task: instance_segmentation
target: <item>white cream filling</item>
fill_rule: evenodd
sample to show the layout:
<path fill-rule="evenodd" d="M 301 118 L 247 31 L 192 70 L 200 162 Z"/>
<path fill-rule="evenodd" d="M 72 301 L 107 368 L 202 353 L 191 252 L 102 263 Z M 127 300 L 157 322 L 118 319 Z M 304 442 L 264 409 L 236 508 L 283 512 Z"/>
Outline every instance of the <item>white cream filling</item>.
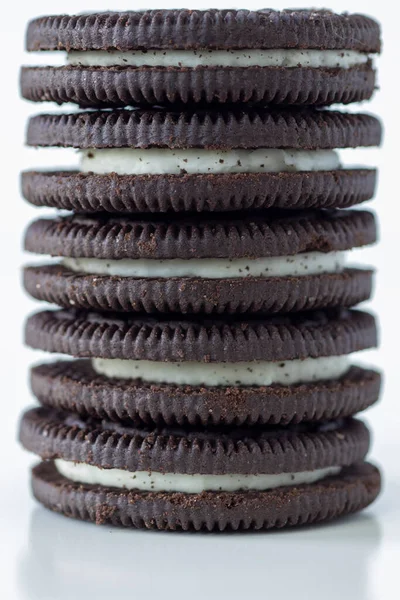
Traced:
<path fill-rule="evenodd" d="M 239 474 L 226 474 L 220 475 L 204 474 L 184 474 L 141 471 L 131 472 L 120 469 L 104 469 L 83 463 L 76 463 L 56 458 L 55 465 L 60 474 L 73 481 L 86 484 L 97 485 L 150 492 L 180 492 L 192 494 L 207 491 L 218 491 L 233 492 L 241 490 L 266 490 L 284 486 L 291 486 L 314 483 L 328 476 L 338 474 L 341 469 L 338 465 L 309 471 L 293 473 L 245 475 Z"/>
<path fill-rule="evenodd" d="M 307 171 L 326 171 L 339 169 L 341 165 L 338 152 L 334 150 L 314 150 L 276 149 L 263 148 L 250 150 L 238 149 L 223 150 L 191 149 L 178 150 L 166 148 L 150 148 L 146 149 L 124 148 L 112 148 L 108 149 L 91 149 L 79 151 L 81 172 L 93 172 L 99 174 L 113 173 L 130 175 L 177 174 L 187 173 L 192 174 L 286 172 Z"/>
<path fill-rule="evenodd" d="M 224 279 L 254 277 L 268 277 L 301 276 L 328 273 L 337 273 L 343 271 L 346 260 L 346 252 L 332 252 L 328 253 L 310 252 L 291 256 L 269 257 L 250 259 L 214 259 L 210 258 L 198 259 L 125 259 L 117 260 L 86 258 L 63 258 L 62 264 L 73 271 L 95 275 L 104 275 L 124 277 L 153 278 L 192 277 L 211 279 Z"/>
<path fill-rule="evenodd" d="M 139 379 L 151 383 L 163 383 L 181 385 L 204 386 L 269 386 L 275 384 L 288 385 L 339 378 L 347 372 L 350 365 L 350 361 L 347 355 L 292 360 L 276 362 L 260 361 L 229 363 L 206 363 L 190 361 L 184 362 L 163 362 L 143 360 L 133 360 L 92 358 L 92 364 L 95 372 L 108 378 L 131 379 Z"/>
<path fill-rule="evenodd" d="M 125 51 L 72 51 L 67 54 L 67 61 L 68 65 L 109 67 L 113 66 L 186 67 L 192 68 L 199 67 L 248 67 L 252 66 L 269 67 L 282 67 L 339 68 L 346 69 L 367 63 L 369 59 L 368 54 L 352 50 L 329 50 L 273 49 L 268 50 L 255 49 L 227 50 L 161 50 L 151 49 L 147 50 Z"/>

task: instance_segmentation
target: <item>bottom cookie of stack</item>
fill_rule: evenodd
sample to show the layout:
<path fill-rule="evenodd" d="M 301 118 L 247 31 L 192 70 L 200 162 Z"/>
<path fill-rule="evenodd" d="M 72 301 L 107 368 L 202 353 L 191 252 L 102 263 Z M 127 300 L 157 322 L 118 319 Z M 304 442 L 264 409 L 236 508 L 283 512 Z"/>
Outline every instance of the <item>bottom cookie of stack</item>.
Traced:
<path fill-rule="evenodd" d="M 21 426 L 21 440 L 25 447 L 49 460 L 36 466 L 33 471 L 33 491 L 36 498 L 50 509 L 76 518 L 109 524 L 170 530 L 229 530 L 264 529 L 324 521 L 357 511 L 369 505 L 380 492 L 380 475 L 378 469 L 363 461 L 369 449 L 369 432 L 363 423 L 352 418 L 316 424 L 303 424 L 285 427 L 219 430 L 147 429 L 88 418 L 82 419 L 72 414 L 41 407 L 25 413 Z"/>

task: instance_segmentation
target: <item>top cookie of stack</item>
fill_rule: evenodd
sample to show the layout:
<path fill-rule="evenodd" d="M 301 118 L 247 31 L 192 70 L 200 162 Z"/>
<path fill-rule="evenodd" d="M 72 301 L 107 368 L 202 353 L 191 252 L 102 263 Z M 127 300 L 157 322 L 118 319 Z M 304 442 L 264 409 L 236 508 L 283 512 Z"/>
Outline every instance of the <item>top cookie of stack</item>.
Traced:
<path fill-rule="evenodd" d="M 293 105 L 329 105 L 333 103 L 349 103 L 369 99 L 375 89 L 375 72 L 372 65 L 372 55 L 380 52 L 380 28 L 375 21 L 363 15 L 353 14 L 338 15 L 326 10 L 295 10 L 275 11 L 267 9 L 258 11 L 238 10 L 150 10 L 142 12 L 109 13 L 45 17 L 33 20 L 27 29 L 27 51 L 67 51 L 67 65 L 60 67 L 27 67 L 22 70 L 22 93 L 25 98 L 35 101 L 73 102 L 86 107 L 119 107 L 131 105 L 262 103 Z"/>

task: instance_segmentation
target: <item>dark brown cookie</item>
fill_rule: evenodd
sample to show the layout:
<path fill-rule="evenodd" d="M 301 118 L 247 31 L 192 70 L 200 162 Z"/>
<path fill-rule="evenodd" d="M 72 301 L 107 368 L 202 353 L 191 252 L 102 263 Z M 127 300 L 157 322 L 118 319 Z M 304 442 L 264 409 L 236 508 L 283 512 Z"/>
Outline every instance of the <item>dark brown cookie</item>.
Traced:
<path fill-rule="evenodd" d="M 373 316 L 365 312 L 342 309 L 332 309 L 310 313 L 294 313 L 290 315 L 265 318 L 193 318 L 185 320 L 171 317 L 167 320 L 121 314 L 108 316 L 90 312 L 73 310 L 45 311 L 35 314 L 28 319 L 26 327 L 26 343 L 31 347 L 51 352 L 64 353 L 79 357 L 94 357 L 160 361 L 232 362 L 261 360 L 274 361 L 347 354 L 375 346 L 377 342 L 376 322 Z"/>
<path fill-rule="evenodd" d="M 372 243 L 376 238 L 376 227 L 373 214 L 363 211 L 321 212 L 283 213 L 270 212 L 258 216 L 222 216 L 199 220 L 193 217 L 169 220 L 165 217 L 151 220 L 78 216 L 48 220 L 42 219 L 35 222 L 28 228 L 24 245 L 28 251 L 67 257 L 83 257 L 107 259 L 175 259 L 208 258 L 247 259 L 289 255 L 288 262 L 293 261 L 291 255 L 315 251 L 332 252 Z M 33 297 L 66 307 L 87 308 L 106 311 L 191 314 L 254 313 L 267 314 L 339 306 L 351 306 L 370 298 L 372 286 L 372 272 L 368 270 L 347 269 L 329 273 L 322 270 L 312 274 L 296 274 L 269 276 L 268 269 L 256 275 L 229 277 L 229 269 L 234 268 L 235 262 L 228 262 L 227 277 L 212 278 L 211 266 L 209 275 L 171 276 L 167 278 L 155 276 L 123 276 L 77 271 L 70 266 L 52 265 L 25 268 L 24 286 Z M 240 271 L 246 274 L 250 267 L 243 263 Z"/>
<path fill-rule="evenodd" d="M 30 224 L 25 237 L 25 249 L 30 252 L 55 256 L 107 259 L 184 259 L 225 258 L 230 259 L 286 256 L 315 251 L 326 252 L 341 251 L 374 243 L 377 236 L 375 217 L 371 212 L 358 210 L 336 211 L 268 211 L 251 215 L 210 215 L 201 219 L 197 216 L 141 216 L 135 219 L 108 215 L 98 215 L 94 216 L 76 215 L 51 219 L 40 219 Z"/>
<path fill-rule="evenodd" d="M 368 463 L 363 463 L 343 469 L 340 474 L 310 485 L 303 485 L 260 492 L 204 492 L 200 494 L 165 493 L 161 492 L 143 493 L 74 483 L 59 474 L 52 462 L 42 462 L 33 469 L 32 482 L 33 492 L 37 500 L 53 511 L 75 518 L 102 524 L 151 529 L 168 530 L 222 531 L 227 530 L 257 530 L 309 524 L 331 520 L 364 509 L 375 500 L 381 490 L 381 478 L 378 469 Z"/>
<path fill-rule="evenodd" d="M 339 273 L 276 277 L 256 277 L 225 279 L 204 279 L 193 277 L 149 278 L 90 275 L 74 271 L 61 265 L 25 266 L 24 273 L 24 288 L 32 297 L 66 308 L 73 306 L 77 308 L 120 312 L 195 314 L 268 314 L 300 311 L 341 306 L 352 307 L 370 298 L 372 291 L 373 271 L 365 269 L 346 269 Z"/>
<path fill-rule="evenodd" d="M 376 371 L 353 367 L 340 379 L 287 386 L 275 385 L 264 387 L 237 386 L 233 387 L 213 387 L 147 383 L 140 380 L 109 379 L 96 373 L 89 360 L 65 361 L 40 365 L 33 368 L 31 374 L 31 387 L 34 394 L 44 406 L 110 420 L 130 421 L 134 423 L 203 426 L 249 426 L 269 424 L 273 425 L 332 419 L 350 416 L 365 409 L 378 400 L 381 377 Z"/>
<path fill-rule="evenodd" d="M 26 45 L 27 51 L 52 50 L 130 50 L 147 48 L 160 49 L 186 49 L 277 48 L 350 49 L 365 52 L 380 52 L 380 27 L 373 19 L 359 14 L 336 14 L 326 10 L 290 10 L 278 11 L 267 9 L 257 11 L 239 10 L 174 10 L 151 10 L 136 12 L 107 12 L 72 16 L 64 15 L 40 17 L 30 21 L 27 32 Z"/>
<path fill-rule="evenodd" d="M 305 423 L 283 427 L 276 426 L 244 429 L 239 428 L 207 429 L 141 428 L 126 424 L 79 417 L 73 414 L 44 407 L 29 409 L 23 416 L 20 425 L 20 441 L 26 449 L 39 455 L 43 459 L 60 458 L 67 461 L 83 463 L 105 469 L 120 469 L 132 472 L 145 471 L 167 473 L 220 475 L 225 474 L 267 474 L 300 473 L 336 466 L 344 467 L 360 462 L 364 459 L 369 449 L 370 437 L 368 429 L 360 420 L 348 419 L 318 423 Z"/>
<path fill-rule="evenodd" d="M 21 180 L 22 195 L 31 203 L 37 206 L 46 206 L 86 213 L 103 211 L 124 213 L 169 212 L 198 212 L 229 211 L 272 208 L 290 209 L 309 208 L 347 208 L 371 199 L 375 193 L 376 181 L 376 169 L 343 169 L 336 171 L 220 174 L 144 175 L 130 175 L 82 173 L 66 171 L 52 172 L 27 171 L 22 173 Z"/>
<path fill-rule="evenodd" d="M 380 145 L 383 130 L 380 121 L 371 115 L 307 109 L 241 109 L 220 111 L 204 110 L 178 112 L 152 108 L 148 110 L 117 110 L 110 112 L 91 111 L 68 114 L 43 114 L 32 117 L 29 122 L 27 132 L 27 144 L 31 146 L 50 146 L 82 148 L 117 148 L 128 147 L 145 149 L 152 147 L 179 149 L 196 148 L 228 150 L 234 148 L 246 149 L 265 148 L 287 148 L 308 150 Z"/>
<path fill-rule="evenodd" d="M 27 35 L 27 50 L 136 50 L 177 49 L 201 51 L 250 49 L 312 49 L 322 51 L 328 49 L 351 50 L 365 54 L 380 52 L 380 26 L 372 19 L 359 15 L 339 15 L 326 11 L 210 11 L 165 10 L 135 13 L 106 13 L 88 16 L 59 16 L 36 19 L 29 24 Z M 118 106 L 148 104 L 227 103 L 239 102 L 297 104 L 329 104 L 337 102 L 347 103 L 370 98 L 375 86 L 375 74 L 370 62 L 355 65 L 349 68 L 249 66 L 205 66 L 189 67 L 180 61 L 176 66 L 154 67 L 147 66 L 93 67 L 74 66 L 25 68 L 22 72 L 21 87 L 23 96 L 34 101 L 76 102 L 82 106 Z"/>
<path fill-rule="evenodd" d="M 21 94 L 25 99 L 36 102 L 51 101 L 60 104 L 74 102 L 84 108 L 97 108 L 156 105 L 224 104 L 241 103 L 259 104 L 312 105 L 320 106 L 341 103 L 346 104 L 371 99 L 376 86 L 376 76 L 372 64 L 368 63 L 350 68 L 264 67 L 137 67 L 85 67 L 81 66 L 43 67 L 24 67 L 21 71 L 20 84 Z"/>

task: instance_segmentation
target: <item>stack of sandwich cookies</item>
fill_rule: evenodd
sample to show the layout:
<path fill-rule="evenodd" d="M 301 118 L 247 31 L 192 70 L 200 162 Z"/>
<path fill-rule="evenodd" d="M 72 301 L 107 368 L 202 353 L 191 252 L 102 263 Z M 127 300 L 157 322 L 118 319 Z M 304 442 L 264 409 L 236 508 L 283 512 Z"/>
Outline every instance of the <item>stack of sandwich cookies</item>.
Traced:
<path fill-rule="evenodd" d="M 380 374 L 353 361 L 353 354 L 377 346 L 376 322 L 370 314 L 352 308 L 372 296 L 373 270 L 353 265 L 351 251 L 376 242 L 376 220 L 370 211 L 349 209 L 374 197 L 376 169 L 348 166 L 340 156 L 341 149 L 380 145 L 381 122 L 370 115 L 321 110 L 309 106 L 368 99 L 376 83 L 370 56 L 380 49 L 379 25 L 362 15 L 335 15 L 327 11 L 173 11 L 45 17 L 28 25 L 28 50 L 66 50 L 69 64 L 63 67 L 27 67 L 22 70 L 22 94 L 33 101 L 75 102 L 83 107 L 114 109 L 34 116 L 29 123 L 26 142 L 32 146 L 74 148 L 81 156 L 76 170 L 29 171 L 22 174 L 22 193 L 32 205 L 66 209 L 76 214 L 35 220 L 26 231 L 25 250 L 52 257 L 47 263 L 24 268 L 24 288 L 35 298 L 62 307 L 33 314 L 26 324 L 26 343 L 33 348 L 70 357 L 33 367 L 30 387 L 41 405 L 22 416 L 20 438 L 25 447 L 43 458 L 32 474 L 33 495 L 48 508 L 77 518 L 116 525 L 175 530 L 263 529 L 317 522 L 357 511 L 369 505 L 380 492 L 380 472 L 365 460 L 371 443 L 367 427 L 354 416 L 379 400 Z"/>

